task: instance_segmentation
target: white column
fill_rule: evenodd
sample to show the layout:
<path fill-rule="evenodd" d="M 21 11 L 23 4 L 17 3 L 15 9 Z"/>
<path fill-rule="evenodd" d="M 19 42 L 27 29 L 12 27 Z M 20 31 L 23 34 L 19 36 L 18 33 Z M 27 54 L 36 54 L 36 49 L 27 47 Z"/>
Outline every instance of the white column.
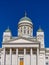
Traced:
<path fill-rule="evenodd" d="M 24 47 L 24 65 L 27 65 L 25 64 L 26 62 L 26 49 Z"/>
<path fill-rule="evenodd" d="M 5 47 L 4 50 L 4 65 L 6 65 L 6 58 Z"/>
<path fill-rule="evenodd" d="M 12 49 L 10 47 L 10 65 L 12 65 Z"/>
<path fill-rule="evenodd" d="M 38 61 L 39 57 L 39 48 L 37 48 L 37 54 L 36 61 L 36 65 L 38 65 L 39 59 Z"/>
<path fill-rule="evenodd" d="M 16 50 L 16 65 L 18 65 L 18 47 Z"/>
<path fill-rule="evenodd" d="M 31 50 L 30 54 L 32 55 L 32 47 Z"/>
<path fill-rule="evenodd" d="M 32 60 L 33 62 L 32 57 L 32 53 L 33 55 L 32 49 L 31 47 L 30 54 L 31 58 L 30 56 L 31 60 L 30 61 L 30 65 L 32 65 Z"/>
<path fill-rule="evenodd" d="M 26 49 L 24 47 L 24 55 L 26 55 Z"/>

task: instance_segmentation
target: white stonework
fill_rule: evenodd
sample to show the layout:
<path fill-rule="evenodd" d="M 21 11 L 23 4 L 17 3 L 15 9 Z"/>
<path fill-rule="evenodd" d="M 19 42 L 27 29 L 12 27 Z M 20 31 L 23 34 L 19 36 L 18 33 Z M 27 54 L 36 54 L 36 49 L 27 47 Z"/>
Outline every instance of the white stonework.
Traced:
<path fill-rule="evenodd" d="M 18 24 L 18 37 L 12 37 L 12 35 L 10 29 L 8 28 L 3 34 L 2 48 L 0 48 L 0 65 L 49 65 L 49 48 L 45 48 L 44 39 L 44 33 L 42 29 L 40 27 L 38 30 L 36 34 L 36 37 L 33 36 L 33 24 L 31 20 L 31 19 L 26 16 L 22 17 L 24 18 L 21 18 Z"/>

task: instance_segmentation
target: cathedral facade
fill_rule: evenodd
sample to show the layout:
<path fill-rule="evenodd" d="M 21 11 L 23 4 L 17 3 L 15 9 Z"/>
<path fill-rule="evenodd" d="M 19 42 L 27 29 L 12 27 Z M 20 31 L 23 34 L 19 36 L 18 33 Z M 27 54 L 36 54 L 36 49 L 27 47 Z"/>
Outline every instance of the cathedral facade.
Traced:
<path fill-rule="evenodd" d="M 4 31 L 6 32 L 3 32 L 2 48 L 0 48 L 0 65 L 49 65 L 49 48 L 45 48 L 44 39 L 44 32 L 40 27 L 36 33 L 36 37 L 33 36 L 33 24 L 31 19 L 25 15 L 25 16 L 21 18 L 18 24 L 18 36 L 16 37 L 12 37 L 12 36 L 11 32 L 9 28 L 6 30 Z"/>

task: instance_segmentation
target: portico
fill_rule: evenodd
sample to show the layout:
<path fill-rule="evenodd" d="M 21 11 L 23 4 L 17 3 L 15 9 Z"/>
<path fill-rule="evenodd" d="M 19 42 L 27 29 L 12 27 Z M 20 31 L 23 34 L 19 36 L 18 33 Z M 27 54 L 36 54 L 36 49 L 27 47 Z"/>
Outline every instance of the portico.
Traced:
<path fill-rule="evenodd" d="M 5 47 L 4 51 L 5 53 L 4 53 L 4 56 L 5 58 L 4 59 L 7 62 L 8 59 L 7 57 L 9 57 L 10 58 L 10 65 L 13 65 L 14 62 L 13 62 L 13 59 L 15 59 L 15 61 L 18 61 L 16 62 L 16 65 L 18 64 L 18 65 L 21 65 L 22 64 L 22 65 L 25 65 L 27 61 L 27 63 L 29 58 L 30 58 L 30 61 L 29 62 L 30 64 L 29 65 L 31 64 L 32 65 L 32 63 L 33 61 L 32 60 L 33 58 L 31 57 L 36 56 L 36 59 L 35 60 L 38 63 L 37 60 L 38 59 L 38 54 L 39 54 L 39 48 L 36 47 Z M 26 56 L 28 56 L 29 57 L 28 59 L 26 59 Z M 9 65 L 6 62 L 5 65 Z M 14 57 L 15 56 L 15 57 Z M 16 59 L 15 59 L 16 58 Z M 22 62 L 23 61 L 23 62 Z M 36 65 L 37 65 L 37 64 Z"/>

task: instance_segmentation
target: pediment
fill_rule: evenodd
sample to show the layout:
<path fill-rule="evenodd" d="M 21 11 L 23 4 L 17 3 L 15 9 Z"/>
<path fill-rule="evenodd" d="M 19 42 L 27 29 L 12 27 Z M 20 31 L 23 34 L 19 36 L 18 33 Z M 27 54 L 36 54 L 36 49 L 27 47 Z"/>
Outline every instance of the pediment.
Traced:
<path fill-rule="evenodd" d="M 8 41 L 7 43 L 31 43 L 33 42 L 22 38 L 18 39 L 16 39 Z"/>

